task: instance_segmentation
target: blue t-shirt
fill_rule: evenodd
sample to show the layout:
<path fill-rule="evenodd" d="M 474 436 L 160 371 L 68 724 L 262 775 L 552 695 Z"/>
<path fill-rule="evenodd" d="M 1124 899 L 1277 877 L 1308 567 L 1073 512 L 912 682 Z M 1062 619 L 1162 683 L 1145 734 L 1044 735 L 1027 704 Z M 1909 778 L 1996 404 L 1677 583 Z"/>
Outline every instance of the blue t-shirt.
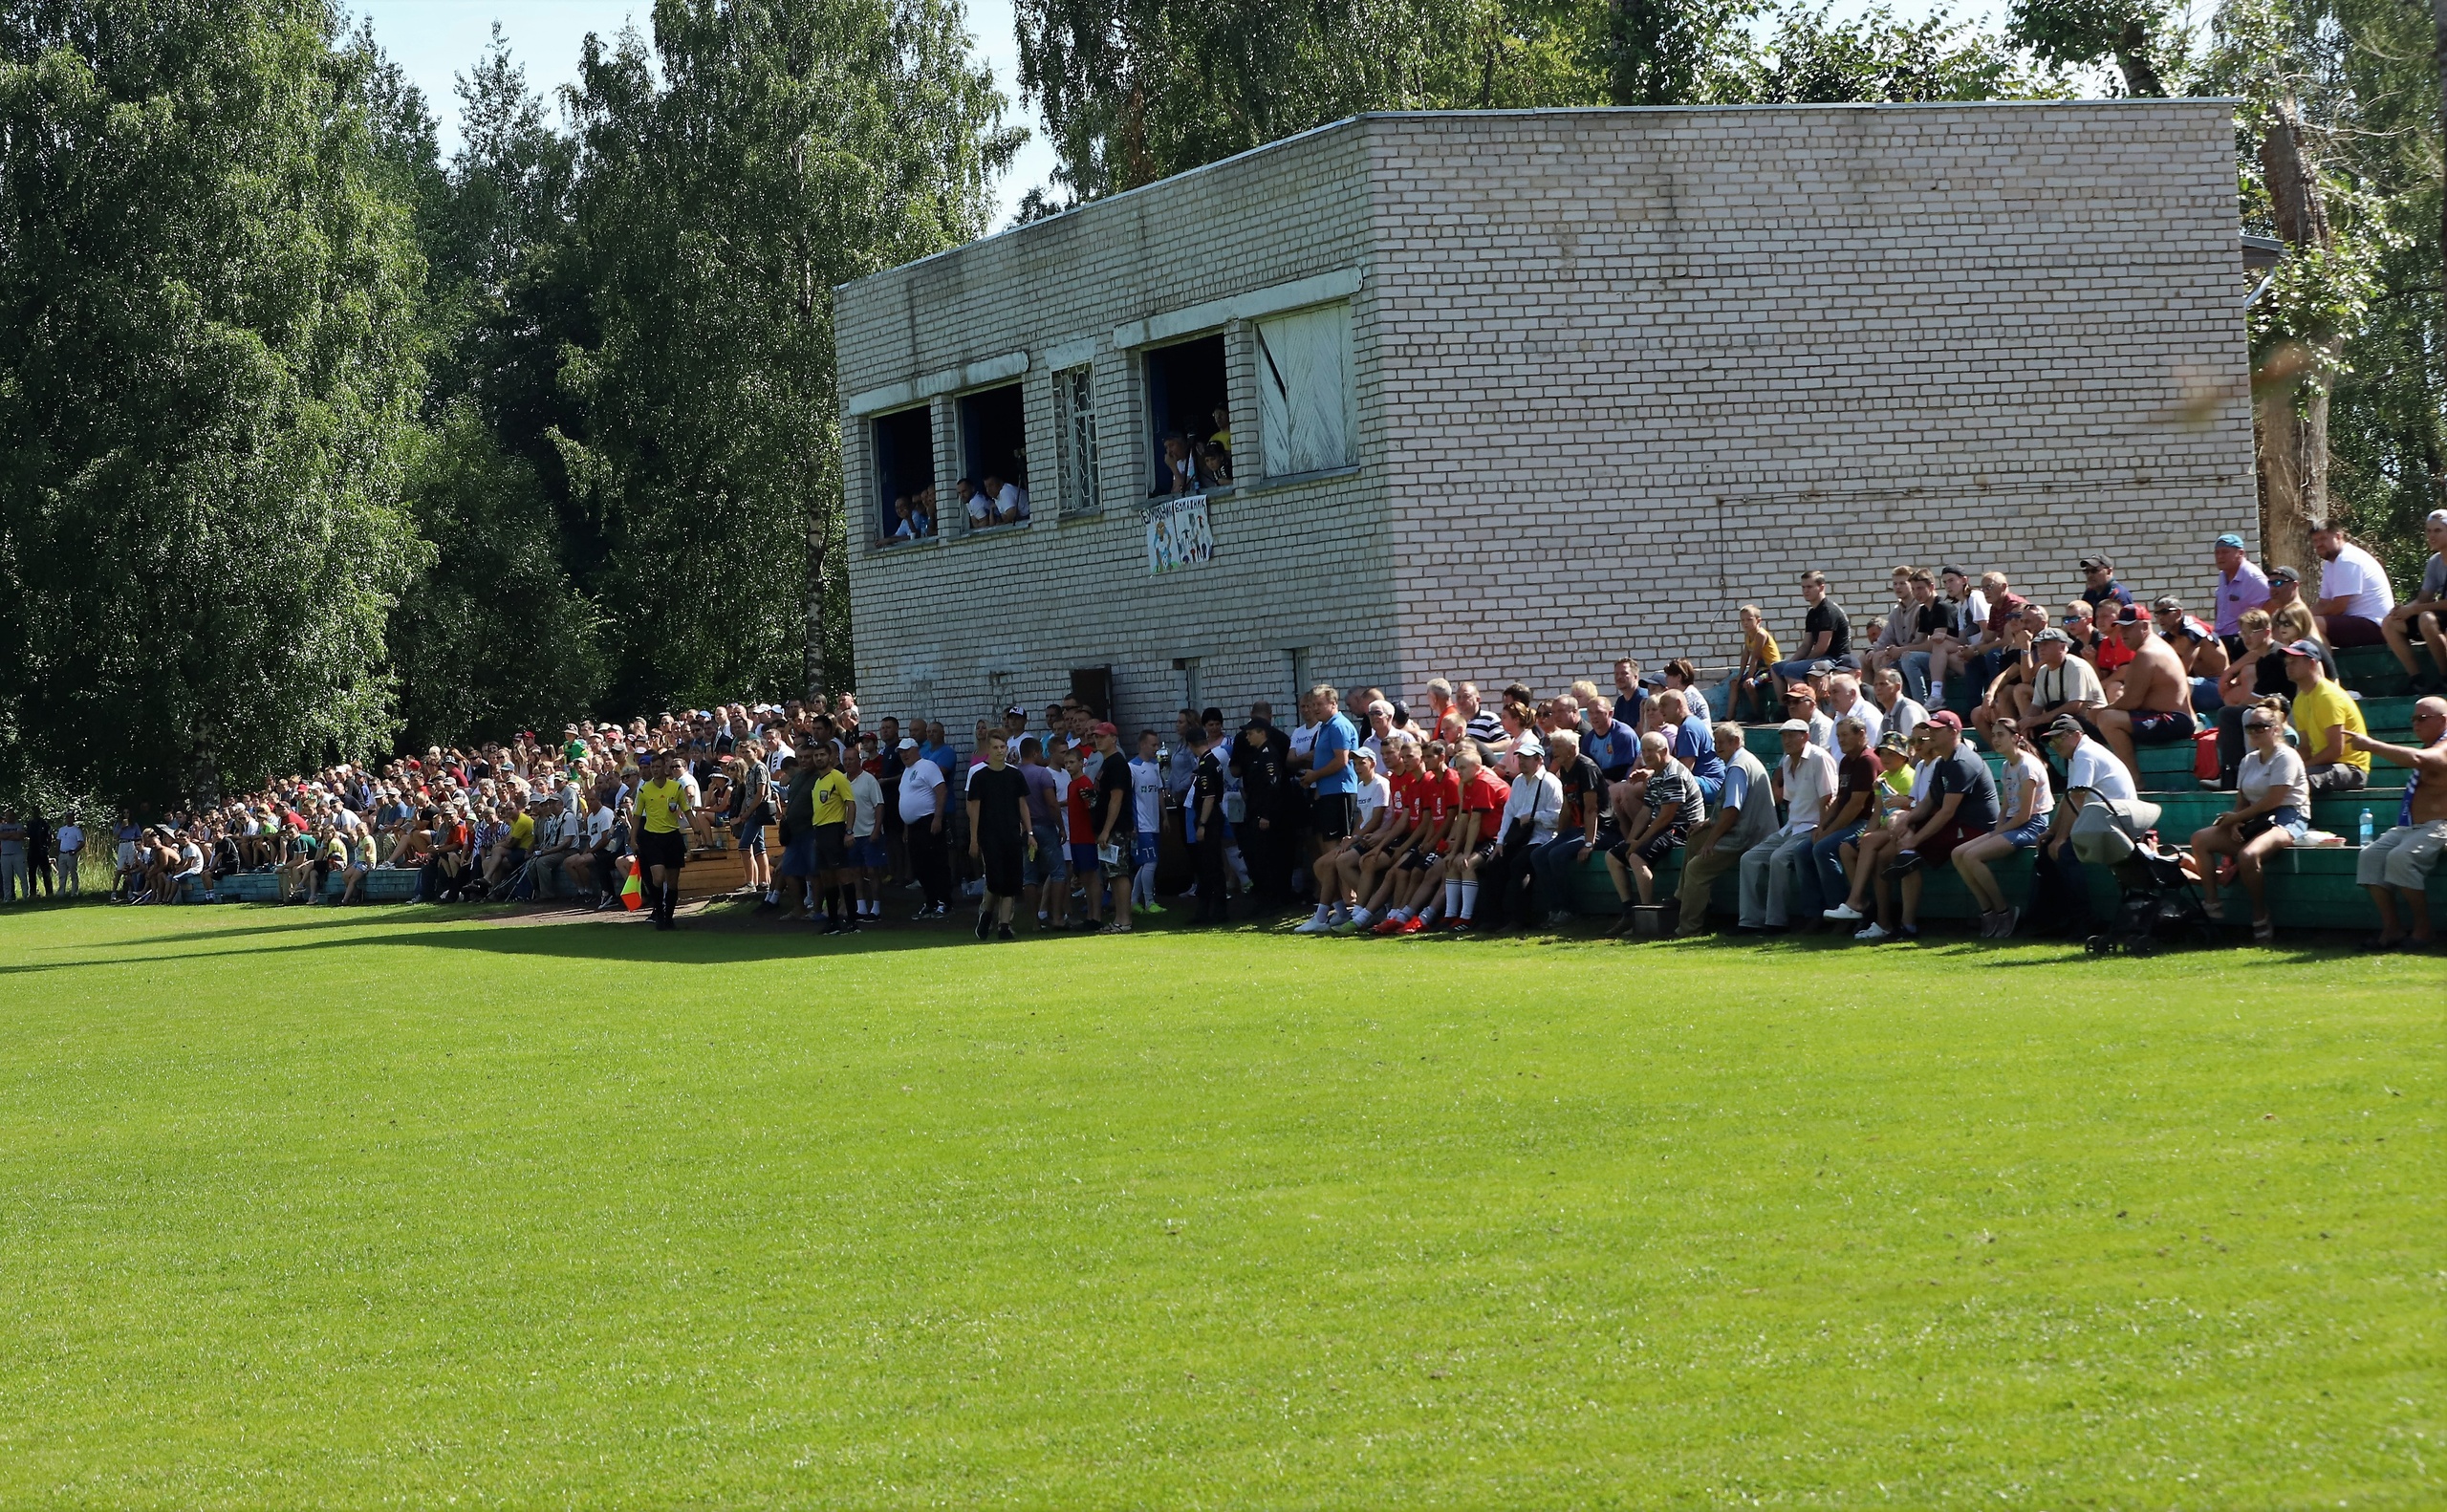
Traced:
<path fill-rule="evenodd" d="M 1318 778 L 1313 789 L 1320 794 L 1354 794 L 1356 790 L 1355 767 L 1349 755 L 1357 745 L 1356 729 L 1338 712 L 1319 725 L 1311 748 L 1311 770 L 1321 768 L 1329 763 L 1336 750 L 1346 754 L 1339 769 Z"/>
<path fill-rule="evenodd" d="M 1633 726 L 1617 720 L 1611 724 L 1604 737 L 1590 731 L 1583 736 L 1582 753 L 1592 759 L 1610 780 L 1619 780 L 1628 774 L 1639 757 L 1639 743 Z"/>
<path fill-rule="evenodd" d="M 1715 748 L 1713 733 L 1707 723 L 1695 715 L 1688 715 L 1675 732 L 1673 754 L 1689 767 L 1696 778 L 1710 782 L 1724 780 L 1728 768 Z"/>

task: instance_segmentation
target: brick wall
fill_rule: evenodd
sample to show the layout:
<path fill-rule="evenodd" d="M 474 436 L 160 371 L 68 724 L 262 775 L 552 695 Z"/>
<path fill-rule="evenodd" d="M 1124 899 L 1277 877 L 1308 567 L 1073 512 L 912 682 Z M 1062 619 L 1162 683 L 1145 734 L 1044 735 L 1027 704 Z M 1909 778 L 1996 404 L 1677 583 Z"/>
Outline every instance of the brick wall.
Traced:
<path fill-rule="evenodd" d="M 1071 667 L 1113 665 L 1125 722 L 1155 723 L 1180 700 L 1175 658 L 1198 658 L 1201 699 L 1234 709 L 1290 691 L 1290 649 L 1305 648 L 1311 678 L 1415 688 L 1435 672 L 1554 687 L 1625 654 L 1729 661 L 1738 648 L 1732 606 L 1759 600 L 1787 646 L 1798 632 L 1797 571 L 1823 566 L 1866 634 L 1884 611 L 1886 569 L 1898 560 L 1997 570 L 2057 599 L 2078 589 L 2077 556 L 2106 550 L 2135 587 L 2207 602 L 2210 537 L 2255 521 L 2230 119 L 2215 103 L 2157 102 L 1565 112 L 1365 117 L 843 288 L 837 320 L 843 397 L 1026 350 L 1034 524 L 889 551 L 854 545 L 851 571 L 861 701 L 876 713 L 929 711 L 960 731 L 988 706 L 1058 697 Z M 1136 508 L 1149 476 L 1138 360 L 1110 343 L 1115 325 L 1319 273 L 1357 268 L 1367 276 L 1352 304 L 1358 468 L 1335 477 L 1219 500 L 1213 565 L 1151 578 Z M 1105 509 L 1084 520 L 1057 520 L 1050 353 L 1093 340 Z M 875 485 L 863 423 L 849 421 L 845 448 L 854 521 L 869 518 Z M 1236 429 L 1252 422 L 1248 341 L 1231 329 Z M 950 479 L 949 400 L 937 400 L 939 475 Z"/>
<path fill-rule="evenodd" d="M 1616 655 L 1731 662 L 1741 649 L 1735 607 L 1757 600 L 1787 648 L 1799 637 L 1798 570 L 1820 566 L 1867 635 L 1888 607 L 1887 571 L 1897 562 L 1995 570 L 2059 601 L 2080 591 L 2079 556 L 2104 550 L 2133 587 L 2208 603 L 2214 534 L 2256 525 L 2231 128 L 2223 104 L 2155 101 L 2044 105 L 1574 112 L 1377 118 L 1369 123 L 1383 424 L 1397 498 L 1441 502 L 1396 512 L 1392 554 L 1407 585 L 1401 637 L 1407 677 L 1526 675 L 1541 688 L 1603 671 Z M 2230 398 L 2196 414 L 2203 385 L 2225 385 Z"/>

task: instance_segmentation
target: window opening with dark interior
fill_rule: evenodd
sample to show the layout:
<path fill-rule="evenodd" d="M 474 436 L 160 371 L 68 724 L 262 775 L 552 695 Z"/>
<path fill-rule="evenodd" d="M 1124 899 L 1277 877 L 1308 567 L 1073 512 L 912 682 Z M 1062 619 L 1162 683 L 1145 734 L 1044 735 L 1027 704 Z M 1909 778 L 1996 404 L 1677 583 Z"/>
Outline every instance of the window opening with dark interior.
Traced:
<path fill-rule="evenodd" d="M 960 508 L 969 529 L 1025 522 L 1029 516 L 1023 385 L 1013 384 L 965 395 L 959 401 L 963 475 L 958 484 Z"/>
<path fill-rule="evenodd" d="M 1230 486 L 1233 477 L 1224 337 L 1220 334 L 1148 351 L 1144 356 L 1153 462 L 1150 495 L 1199 493 Z"/>
<path fill-rule="evenodd" d="M 921 406 L 877 418 L 872 426 L 878 493 L 877 540 L 888 542 L 920 539 L 937 533 L 939 518 L 936 495 L 932 422 L 929 407 Z"/>

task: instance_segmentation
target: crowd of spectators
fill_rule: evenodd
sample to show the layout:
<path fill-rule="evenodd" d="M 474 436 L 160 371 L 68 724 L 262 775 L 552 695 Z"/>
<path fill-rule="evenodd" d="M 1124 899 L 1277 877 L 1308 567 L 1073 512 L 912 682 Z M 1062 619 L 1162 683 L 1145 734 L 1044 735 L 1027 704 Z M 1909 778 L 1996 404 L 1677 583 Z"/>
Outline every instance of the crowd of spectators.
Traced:
<path fill-rule="evenodd" d="M 2084 591 L 2058 609 L 2020 594 L 2002 572 L 1895 566 L 1890 608 L 1864 627 L 1810 571 L 1799 576 L 1800 637 L 1781 648 L 1760 606 L 1742 606 L 1743 659 L 1712 687 L 1687 659 L 1613 662 L 1611 689 L 1584 680 L 1554 693 L 1431 679 L 1412 705 L 1379 688 L 1310 690 L 1287 722 L 1263 701 L 1234 723 L 1220 708 L 1181 709 L 1171 731 L 1124 732 L 1072 698 L 976 722 L 961 746 L 939 720 L 863 717 L 854 698 L 723 706 L 398 757 L 379 766 L 338 765 L 146 826 L 119 816 L 116 896 L 157 902 L 203 896 L 219 877 L 269 872 L 284 900 L 358 899 L 375 870 L 414 870 L 417 897 L 440 901 L 568 896 L 608 910 L 630 889 L 669 928 L 689 856 L 735 851 L 740 885 L 765 906 L 846 933 L 881 922 L 894 899 L 926 921 L 976 898 L 977 936 L 1007 939 L 1021 926 L 1121 932 L 1160 912 L 1159 871 L 1186 876 L 1199 919 L 1305 907 L 1298 934 L 1553 927 L 1571 916 L 1577 871 L 1601 855 L 1630 933 L 1680 852 L 1672 929 L 1706 929 L 1713 883 L 1738 873 L 1737 930 L 1839 929 L 1868 942 L 1916 934 L 1923 878 L 1950 868 L 1979 904 L 1983 936 L 2088 927 L 2084 833 L 2142 829 L 2140 750 L 2215 736 L 2219 787 L 2236 793 L 2234 810 L 2191 837 L 2191 855 L 2213 914 L 2230 882 L 2250 897 L 2255 933 L 2272 934 L 2263 877 L 2269 855 L 2309 834 L 2312 794 L 2360 788 L 2375 757 L 2416 768 L 2397 826 L 2362 859 L 2388 941 L 2427 938 L 2426 877 L 2447 841 L 2444 685 L 2414 650 L 2447 667 L 2447 510 L 2428 520 L 2433 554 L 2419 594 L 2400 607 L 2362 549 L 2321 528 L 2318 597 L 2288 569 L 2261 572 L 2231 535 L 2214 543 L 2220 587 L 2206 621 L 2173 595 L 2140 601 L 2105 556 L 2083 557 Z M 2374 743 L 2334 674 L 2333 645 L 2387 644 L 2417 680 L 2416 746 Z M 0 813 L 0 887 L 29 893 L 78 852 L 83 830 Z M 2030 898 L 2014 903 L 1994 869 L 2024 850 L 2038 853 Z M 1772 724 L 1782 753 L 1771 765 L 1746 747 L 1742 720 Z M 967 508 L 1003 509 L 990 479 Z"/>

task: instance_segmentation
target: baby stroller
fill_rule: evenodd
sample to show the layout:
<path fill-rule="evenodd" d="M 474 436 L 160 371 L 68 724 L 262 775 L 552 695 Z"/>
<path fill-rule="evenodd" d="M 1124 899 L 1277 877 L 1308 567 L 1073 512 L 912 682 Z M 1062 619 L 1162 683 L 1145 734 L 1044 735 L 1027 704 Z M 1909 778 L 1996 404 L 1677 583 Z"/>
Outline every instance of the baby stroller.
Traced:
<path fill-rule="evenodd" d="M 2106 931 L 2090 936 L 2085 943 L 2090 954 L 2105 956 L 2120 950 L 2131 956 L 2149 956 L 2167 944 L 2204 945 L 2211 940 L 2213 926 L 2190 874 L 2183 868 L 2178 853 L 2154 849 L 2145 835 L 2143 843 L 2111 869 L 2121 891 L 2115 913 Z"/>

